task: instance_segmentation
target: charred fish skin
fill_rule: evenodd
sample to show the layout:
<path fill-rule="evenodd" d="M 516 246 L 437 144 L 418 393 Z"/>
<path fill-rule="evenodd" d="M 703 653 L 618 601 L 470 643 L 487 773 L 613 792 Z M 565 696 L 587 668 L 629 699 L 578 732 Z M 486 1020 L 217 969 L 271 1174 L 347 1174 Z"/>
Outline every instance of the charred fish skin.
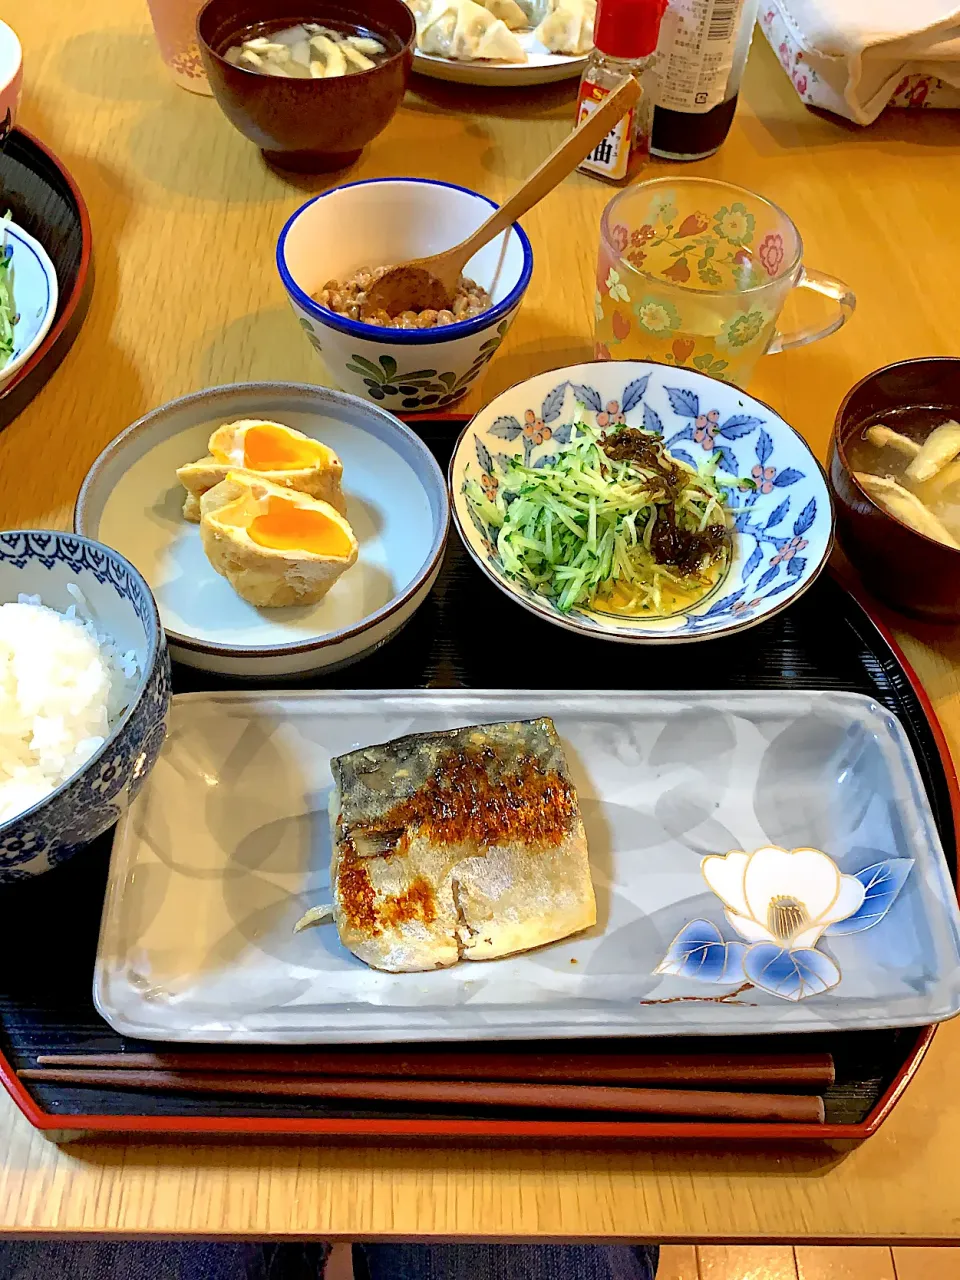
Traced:
<path fill-rule="evenodd" d="M 514 775 L 530 760 L 545 774 L 554 774 L 570 787 L 569 776 L 562 746 L 553 723 L 548 718 L 519 722 L 506 722 L 405 736 L 388 743 L 367 747 L 332 760 L 332 771 L 342 799 L 341 812 L 346 827 L 381 828 L 387 813 L 404 807 L 404 801 L 411 801 L 431 779 L 455 783 L 458 770 L 463 773 L 465 762 L 481 758 L 490 787 Z"/>
<path fill-rule="evenodd" d="M 460 959 L 494 958 L 550 942 L 595 924 L 596 910 L 579 805 L 556 729 L 548 718 L 417 734 L 352 752 L 331 761 L 336 793 L 331 874 L 337 926 L 343 943 L 367 964 L 392 971 L 415 971 L 452 965 Z"/>

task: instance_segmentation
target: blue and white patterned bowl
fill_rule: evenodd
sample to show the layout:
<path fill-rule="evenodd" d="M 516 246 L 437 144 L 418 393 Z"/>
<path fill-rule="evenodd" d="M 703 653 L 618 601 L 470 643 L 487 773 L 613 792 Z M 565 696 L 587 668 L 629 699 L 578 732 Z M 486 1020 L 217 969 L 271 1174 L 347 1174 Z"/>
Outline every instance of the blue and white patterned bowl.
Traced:
<path fill-rule="evenodd" d="M 512 387 L 490 403 L 465 427 L 449 467 L 453 512 L 465 545 L 487 575 L 525 608 L 571 630 L 623 642 L 644 643 L 691 642 L 735 632 L 760 623 L 786 607 L 814 582 L 827 560 L 833 543 L 833 507 L 823 471 L 800 435 L 767 406 L 735 388 L 698 373 L 650 362 L 619 361 L 586 363 L 542 374 Z M 578 420 L 609 429 L 624 424 L 659 432 L 673 455 L 694 465 L 718 454 L 723 470 L 745 481 L 730 499 L 737 531 L 729 570 L 713 592 L 688 610 L 666 618 L 618 617 L 585 608 L 561 614 L 552 602 L 506 574 L 496 550 L 496 537 L 463 492 L 468 476 L 480 481 L 487 494 L 494 494 L 509 458 L 518 457 L 537 467 L 570 438 L 570 426 Z"/>
<path fill-rule="evenodd" d="M 114 638 L 120 651 L 135 650 L 141 672 L 131 702 L 102 748 L 79 770 L 49 796 L 0 827 L 0 883 L 26 879 L 51 869 L 108 829 L 137 794 L 156 761 L 164 739 L 170 695 L 170 670 L 165 639 L 153 595 L 140 574 L 114 550 L 78 535 L 48 531 L 0 532 L 0 603 L 16 601 L 20 593 L 40 596 L 44 604 L 61 611 L 76 603 L 67 588 L 72 583 L 81 589 L 98 629 Z"/>
<path fill-rule="evenodd" d="M 13 332 L 13 351 L 9 359 L 0 365 L 0 390 L 7 385 L 40 345 L 53 323 L 58 303 L 58 283 L 55 269 L 43 246 L 14 223 L 0 221 L 0 255 L 12 262 L 14 303 L 16 314 Z M 0 203 L 0 218 L 5 210 Z"/>
<path fill-rule="evenodd" d="M 321 306 L 311 297 L 330 279 L 343 282 L 361 268 L 389 265 L 433 254 L 453 246 L 488 219 L 497 206 L 485 196 L 454 184 L 418 178 L 369 179 L 336 187 L 312 199 L 291 215 L 280 234 L 276 254 L 278 271 L 301 329 L 336 384 L 397 414 L 446 408 L 464 395 L 499 348 L 519 308 L 532 275 L 533 256 L 529 240 L 518 223 L 483 247 L 469 262 L 464 273 L 489 291 L 493 306 L 472 319 L 428 329 L 398 330 L 355 321 Z"/>

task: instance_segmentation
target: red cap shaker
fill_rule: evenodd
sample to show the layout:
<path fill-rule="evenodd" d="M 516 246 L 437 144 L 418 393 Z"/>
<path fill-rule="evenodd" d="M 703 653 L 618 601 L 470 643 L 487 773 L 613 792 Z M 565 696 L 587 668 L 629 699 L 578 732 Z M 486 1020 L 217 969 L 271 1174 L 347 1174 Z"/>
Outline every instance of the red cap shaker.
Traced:
<path fill-rule="evenodd" d="M 627 60 L 647 57 L 656 51 L 662 17 L 667 7 L 667 0 L 600 0 L 595 29 L 595 45 L 600 52 L 609 56 Z"/>

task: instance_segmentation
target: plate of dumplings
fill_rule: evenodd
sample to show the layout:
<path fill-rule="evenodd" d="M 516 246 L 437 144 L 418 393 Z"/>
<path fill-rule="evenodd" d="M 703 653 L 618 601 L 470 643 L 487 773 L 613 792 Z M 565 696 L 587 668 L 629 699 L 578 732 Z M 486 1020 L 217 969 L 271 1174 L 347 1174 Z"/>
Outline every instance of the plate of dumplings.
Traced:
<path fill-rule="evenodd" d="M 414 70 L 432 78 L 481 86 L 502 87 L 543 84 L 579 76 L 593 46 L 596 0 L 406 0 L 416 19 L 417 31 Z"/>
<path fill-rule="evenodd" d="M 209 389 L 163 405 L 118 436 L 97 459 L 81 487 L 74 518 L 76 532 L 95 530 L 97 539 L 118 550 L 141 570 L 155 596 L 173 659 L 195 667 L 238 677 L 300 676 L 341 665 L 378 648 L 414 615 L 436 579 L 450 519 L 444 476 L 423 441 L 390 414 L 347 394 L 295 384 L 250 383 Z"/>

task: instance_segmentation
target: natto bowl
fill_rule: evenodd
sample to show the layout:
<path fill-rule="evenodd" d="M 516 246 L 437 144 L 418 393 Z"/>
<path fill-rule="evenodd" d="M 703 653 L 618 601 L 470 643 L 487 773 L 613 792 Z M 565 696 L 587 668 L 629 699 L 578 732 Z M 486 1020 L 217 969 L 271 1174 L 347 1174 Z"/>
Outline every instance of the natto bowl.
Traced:
<path fill-rule="evenodd" d="M 493 201 L 470 189 L 435 180 L 396 178 L 362 181 L 339 186 L 307 202 L 290 217 L 280 233 L 276 254 L 278 270 L 292 307 L 307 340 L 321 356 L 329 376 L 346 391 L 370 399 L 397 414 L 446 408 L 464 395 L 499 348 L 521 304 L 532 275 L 533 255 L 528 237 L 517 223 L 483 248 L 468 262 L 464 273 L 490 292 L 493 307 L 470 319 L 426 329 L 393 329 L 353 320 L 318 304 L 313 297 L 331 279 L 342 283 L 362 268 L 389 265 L 447 250 L 479 227 L 497 207 Z"/>
<path fill-rule="evenodd" d="M 402 0 L 277 0 L 208 0 L 197 16 L 197 33 L 201 56 L 212 92 L 230 122 L 275 164 L 310 173 L 345 168 L 358 158 L 363 148 L 386 127 L 402 101 L 412 65 L 416 21 Z M 316 22 L 338 29 L 362 31 L 381 41 L 391 55 L 371 70 L 329 79 L 298 79 L 265 75 L 230 64 L 223 56 L 230 47 L 252 33 L 265 34 L 302 22 Z"/>
<path fill-rule="evenodd" d="M 15 602 L 20 594 L 40 596 L 42 603 L 61 612 L 77 603 L 67 588 L 73 584 L 81 590 L 97 630 L 113 638 L 121 652 L 136 651 L 140 674 L 128 706 L 101 747 L 82 767 L 42 801 L 0 825 L 0 883 L 24 880 L 53 868 L 110 828 L 138 793 L 156 761 L 163 743 L 170 696 L 170 670 L 164 634 L 154 599 L 144 579 L 122 556 L 104 545 L 77 535 L 51 531 L 0 531 L 0 603 Z"/>
<path fill-rule="evenodd" d="M 836 502 L 838 541 L 870 590 L 879 598 L 908 615 L 937 622 L 960 622 L 960 552 L 913 530 L 878 506 L 855 481 L 846 450 L 867 423 L 877 420 L 878 415 L 910 407 L 928 407 L 945 416 L 960 419 L 960 357 L 933 357 L 907 360 L 888 365 L 866 376 L 847 394 L 838 411 L 828 459 L 829 480 Z"/>

